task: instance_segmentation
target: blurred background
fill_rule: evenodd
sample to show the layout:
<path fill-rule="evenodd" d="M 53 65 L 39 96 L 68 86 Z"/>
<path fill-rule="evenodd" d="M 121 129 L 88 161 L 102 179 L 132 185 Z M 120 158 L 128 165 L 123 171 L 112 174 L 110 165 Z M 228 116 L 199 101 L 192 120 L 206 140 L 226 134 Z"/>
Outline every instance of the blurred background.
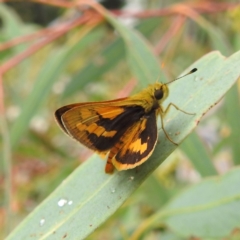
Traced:
<path fill-rule="evenodd" d="M 58 107 L 76 102 L 108 100 L 126 96 L 141 89 L 126 64 L 123 41 L 110 25 L 101 17 L 85 9 L 85 13 L 70 7 L 71 1 L 54 1 L 50 4 L 46 1 L 1 1 L 0 6 L 0 50 L 1 72 L 4 81 L 1 82 L 1 133 L 0 144 L 1 148 L 0 173 L 0 230 L 0 237 L 4 238 L 4 234 L 12 229 L 56 188 L 70 173 L 90 156 L 92 152 L 63 134 L 55 122 L 53 114 Z M 175 195 L 187 186 L 200 181 L 204 177 L 222 174 L 240 163 L 240 131 L 239 124 L 240 120 L 239 81 L 225 97 L 204 117 L 194 133 L 158 168 L 117 212 L 93 234 L 87 239 L 125 239 L 141 222 L 166 203 Z M 136 0 L 116 1 L 106 0 L 100 2 L 127 26 L 137 29 L 151 44 L 166 77 L 170 81 L 174 79 L 191 64 L 204 55 L 214 50 L 219 50 L 224 56 L 229 56 L 240 49 L 240 7 L 238 1 L 193 1 Z M 160 226 L 146 235 L 144 239 L 181 239 L 164 226 Z M 199 164 L 203 160 L 205 164 Z"/>

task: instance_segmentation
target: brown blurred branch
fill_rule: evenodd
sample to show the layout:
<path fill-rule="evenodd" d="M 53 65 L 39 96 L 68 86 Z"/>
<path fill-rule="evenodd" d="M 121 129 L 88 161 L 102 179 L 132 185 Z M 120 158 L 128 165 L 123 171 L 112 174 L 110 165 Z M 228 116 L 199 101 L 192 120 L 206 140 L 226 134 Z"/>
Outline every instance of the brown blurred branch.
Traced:
<path fill-rule="evenodd" d="M 65 34 L 67 32 L 76 27 L 85 23 L 92 24 L 92 28 L 96 25 L 96 21 L 92 19 L 91 18 L 92 14 L 86 14 L 70 22 L 60 25 L 56 26 L 51 29 L 46 29 L 35 34 L 30 35 L 16 39 L 6 43 L 0 47 L 2 50 L 10 46 L 14 45 L 19 42 L 24 42 L 37 37 L 42 37 L 42 39 L 28 48 L 26 50 L 7 61 L 0 66 L 0 73 L 4 74 L 6 72 L 13 67 L 26 58 L 30 56 L 37 51 L 48 44 Z M 48 33 L 47 35 L 46 37 L 46 33 Z"/>
<path fill-rule="evenodd" d="M 227 11 L 234 8 L 240 7 L 240 3 L 227 3 L 207 2 L 203 1 L 203 2 L 196 3 L 192 3 L 184 4 L 185 3 L 173 5 L 167 8 L 162 9 L 146 10 L 140 12 L 132 11 L 113 10 L 112 13 L 113 13 L 117 16 L 122 17 L 126 17 L 145 18 L 155 17 L 168 16 L 173 15 L 181 12 L 178 12 L 178 6 L 182 5 L 191 8 L 195 11 L 202 14 L 205 13 L 214 13 L 218 12 Z M 180 13 L 184 15 L 183 11 Z"/>

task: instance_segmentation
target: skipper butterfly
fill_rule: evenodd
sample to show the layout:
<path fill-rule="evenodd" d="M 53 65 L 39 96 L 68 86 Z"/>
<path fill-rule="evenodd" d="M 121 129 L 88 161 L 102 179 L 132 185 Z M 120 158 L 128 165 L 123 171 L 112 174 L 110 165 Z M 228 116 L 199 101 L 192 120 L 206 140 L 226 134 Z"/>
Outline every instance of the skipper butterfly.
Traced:
<path fill-rule="evenodd" d="M 164 127 L 164 123 L 163 119 L 171 106 L 184 113 L 193 115 L 182 110 L 171 102 L 164 111 L 162 103 L 167 97 L 169 93 L 169 89 L 167 84 L 156 82 L 140 92 L 130 97 L 107 101 L 99 102 L 92 102 L 71 104 L 60 108 L 55 112 L 56 121 L 64 132 L 87 147 L 102 155 L 108 154 L 105 170 L 106 173 L 113 173 L 114 167 L 118 170 L 125 170 L 134 168 L 145 162 L 151 155 L 156 145 L 158 136 L 157 123 L 157 117 L 160 116 L 162 128 L 168 140 L 177 145 L 168 135 Z M 183 76 L 185 76 L 198 70 L 195 68 Z"/>

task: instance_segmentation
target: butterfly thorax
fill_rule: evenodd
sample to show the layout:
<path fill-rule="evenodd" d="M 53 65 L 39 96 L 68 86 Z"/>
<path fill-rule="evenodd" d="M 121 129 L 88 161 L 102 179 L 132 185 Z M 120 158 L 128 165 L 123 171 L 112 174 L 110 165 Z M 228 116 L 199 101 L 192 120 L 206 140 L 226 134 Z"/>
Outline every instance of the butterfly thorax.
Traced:
<path fill-rule="evenodd" d="M 163 101 L 167 98 L 169 92 L 168 88 L 166 84 L 158 83 L 157 81 L 157 83 L 149 85 L 148 87 L 137 94 L 134 95 L 130 98 L 134 101 L 135 100 L 137 104 L 138 105 L 142 106 L 145 110 L 146 114 L 147 113 L 157 110 L 160 106 Z"/>

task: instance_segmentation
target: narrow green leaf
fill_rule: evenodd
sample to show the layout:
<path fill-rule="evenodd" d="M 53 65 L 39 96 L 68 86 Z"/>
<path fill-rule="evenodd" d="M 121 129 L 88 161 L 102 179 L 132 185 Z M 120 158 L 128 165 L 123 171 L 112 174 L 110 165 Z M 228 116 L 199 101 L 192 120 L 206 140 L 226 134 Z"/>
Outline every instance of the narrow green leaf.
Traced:
<path fill-rule="evenodd" d="M 105 73 L 109 70 L 113 68 L 122 58 L 122 56 L 124 49 L 123 41 L 120 38 L 108 46 L 102 51 L 100 55 L 105 63 L 100 65 L 90 59 L 86 66 L 75 74 L 71 80 L 71 81 L 67 86 L 63 93 L 62 98 L 66 98 L 80 90 L 84 88 L 84 87 L 87 83 L 95 81 L 98 79 Z"/>
<path fill-rule="evenodd" d="M 225 237 L 229 237 L 231 233 L 235 228 L 239 228 L 240 220 L 240 201 L 240 190 L 239 186 L 240 178 L 240 169 L 238 168 L 229 172 L 223 176 L 220 176 L 205 180 L 185 191 L 172 201 L 159 215 L 163 222 L 167 224 L 173 231 L 183 237 L 189 238 L 194 236 L 195 237 L 203 239 L 210 238 L 214 238 L 222 239 Z"/>
<path fill-rule="evenodd" d="M 11 8 L 4 4 L 0 4 L 0 13 L 1 19 L 3 22 L 4 29 L 3 27 L 4 35 L 4 37 L 7 39 L 13 39 L 14 37 L 18 37 L 22 35 L 24 33 L 24 29 L 26 29 L 20 18 Z"/>
<path fill-rule="evenodd" d="M 1 24 L 0 35 L 0 39 L 4 39 L 6 41 L 10 40 L 11 41 L 12 39 L 32 33 L 38 28 L 34 25 L 25 25 L 22 21 L 22 20 L 13 9 L 5 4 L 1 3 L 0 4 L 0 15 L 2 23 Z M 20 43 L 10 50 L 12 54 L 16 54 L 22 52 L 27 47 L 28 43 Z M 1 59 L 4 55 L 2 51 L 1 54 Z M 24 70 L 22 74 L 25 72 Z"/>
<path fill-rule="evenodd" d="M 144 185 L 142 191 L 144 194 L 144 202 L 152 206 L 156 207 L 156 209 L 160 208 L 161 206 L 165 204 L 171 199 L 171 195 L 172 193 L 170 192 L 168 187 L 166 187 L 164 183 L 162 183 L 156 175 L 152 174 L 153 175 L 150 175 L 144 183 Z"/>
<path fill-rule="evenodd" d="M 125 43 L 126 48 L 126 52 L 129 65 L 133 73 L 138 79 L 143 87 L 150 83 L 159 79 L 164 80 L 165 78 L 164 74 L 160 70 L 160 66 L 158 58 L 154 55 L 153 51 L 147 41 L 140 33 L 132 29 L 126 27 L 118 21 L 110 14 L 106 14 L 105 16 L 108 20 L 114 27 L 119 33 L 123 39 Z"/>
<path fill-rule="evenodd" d="M 67 237 L 70 239 L 84 239 L 119 208 L 121 205 L 130 195 L 144 180 L 177 146 L 168 141 L 162 131 L 160 131 L 159 140 L 154 152 L 147 162 L 143 164 L 136 169 L 119 172 L 110 175 L 104 174 L 104 168 L 105 162 L 95 155 L 77 169 L 38 207 L 17 227 L 7 239 L 9 240 L 30 239 L 60 239 Z M 197 125 L 202 116 L 227 92 L 240 75 L 240 51 L 230 57 L 225 59 L 219 52 L 213 52 L 205 56 L 191 66 L 191 68 L 198 67 L 199 71 L 169 85 L 170 89 L 170 93 L 169 97 L 166 101 L 165 106 L 171 102 L 177 104 L 181 109 L 197 113 L 193 116 L 184 114 L 176 109 L 172 109 L 165 118 L 165 128 L 175 142 L 181 142 Z M 63 202 L 64 207 L 58 205 Z"/>
<path fill-rule="evenodd" d="M 198 17 L 194 19 L 209 35 L 213 48 L 214 49 L 221 51 L 222 53 L 227 55 L 228 54 L 231 52 L 231 48 L 229 42 L 228 42 L 226 37 L 223 33 L 221 29 L 217 26 L 215 26 L 208 21 L 204 18 L 200 16 L 198 16 Z"/>
<path fill-rule="evenodd" d="M 188 137 L 181 145 L 180 147 L 188 157 L 196 170 L 204 177 L 214 175 L 218 174 L 213 164 L 209 153 L 203 143 L 199 138 L 195 132 L 192 132 Z"/>
<path fill-rule="evenodd" d="M 237 86 L 235 86 L 226 94 L 225 101 L 225 107 L 224 107 L 226 115 L 227 121 L 231 129 L 231 133 L 228 139 L 228 143 L 231 147 L 232 152 L 233 156 L 233 160 L 236 165 L 240 165 L 240 149 L 239 145 L 240 141 L 240 101 L 239 94 Z"/>

